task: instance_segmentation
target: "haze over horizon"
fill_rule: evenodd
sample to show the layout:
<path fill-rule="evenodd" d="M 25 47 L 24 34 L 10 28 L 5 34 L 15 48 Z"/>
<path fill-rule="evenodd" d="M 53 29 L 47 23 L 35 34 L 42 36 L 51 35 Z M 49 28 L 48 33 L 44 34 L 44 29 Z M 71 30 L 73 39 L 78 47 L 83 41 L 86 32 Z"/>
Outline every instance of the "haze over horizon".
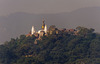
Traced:
<path fill-rule="evenodd" d="M 0 12 L 0 42 L 2 43 L 13 38 L 19 37 L 19 35 L 23 34 L 27 34 L 31 28 L 32 24 L 33 25 L 35 26 L 36 30 L 40 29 L 42 21 L 42 18 L 45 18 L 46 22 L 47 25 L 49 26 L 54 24 L 55 25 L 60 28 L 75 28 L 80 25 L 81 26 L 92 28 L 96 29 L 97 32 L 100 32 L 100 18 L 99 20 L 100 14 L 100 0 L 0 0 L 0 9 L 1 7 Z"/>
<path fill-rule="evenodd" d="M 0 16 L 4 16 L 8 15 L 12 13 L 21 12 L 31 13 L 38 14 L 46 14 L 47 13 L 48 14 L 55 13 L 70 12 L 74 11 L 80 8 L 93 7 L 100 7 L 100 0 L 0 0 L 0 9 L 1 7 L 0 12 Z"/>

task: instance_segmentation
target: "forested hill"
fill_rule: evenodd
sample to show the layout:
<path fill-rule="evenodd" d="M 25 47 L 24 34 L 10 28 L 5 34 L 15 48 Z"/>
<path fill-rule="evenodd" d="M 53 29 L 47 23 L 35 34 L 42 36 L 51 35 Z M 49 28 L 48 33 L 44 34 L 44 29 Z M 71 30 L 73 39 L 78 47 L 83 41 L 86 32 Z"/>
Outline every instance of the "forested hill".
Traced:
<path fill-rule="evenodd" d="M 34 40 L 35 42 L 36 38 L 33 34 L 33 36 L 30 36 L 26 37 L 26 35 L 21 35 L 20 38 L 13 39 L 13 37 L 10 42 L 5 42 L 5 44 L 1 45 L 0 46 L 0 64 L 100 64 L 100 34 L 94 33 L 94 30 L 92 29 L 90 29 L 82 27 L 79 27 L 77 28 L 79 31 L 77 35 L 74 35 L 70 33 L 63 31 L 58 34 L 52 33 L 54 34 L 48 34 L 48 36 L 45 36 L 41 37 L 41 40 L 38 40 L 36 45 L 35 43 L 34 45 Z"/>

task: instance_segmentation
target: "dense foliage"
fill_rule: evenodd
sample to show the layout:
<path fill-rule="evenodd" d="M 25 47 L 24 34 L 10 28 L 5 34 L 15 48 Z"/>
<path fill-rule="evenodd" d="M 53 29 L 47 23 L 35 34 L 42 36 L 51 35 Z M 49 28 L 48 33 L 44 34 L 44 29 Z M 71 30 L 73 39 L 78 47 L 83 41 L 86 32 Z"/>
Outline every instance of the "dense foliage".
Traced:
<path fill-rule="evenodd" d="M 82 27 L 77 27 L 77 30 L 79 30 L 78 35 L 73 35 L 63 31 L 58 34 L 53 34 L 46 36 L 41 37 L 42 39 L 43 40 L 38 40 L 36 45 L 35 43 L 34 45 L 34 42 L 36 38 L 33 34 L 33 36 L 26 37 L 25 35 L 21 35 L 20 38 L 12 39 L 10 40 L 12 41 L 6 42 L 4 43 L 6 44 L 0 45 L 0 64 L 100 64 L 100 34 L 95 33 L 92 31 L 94 31 L 93 29 L 89 29 Z"/>

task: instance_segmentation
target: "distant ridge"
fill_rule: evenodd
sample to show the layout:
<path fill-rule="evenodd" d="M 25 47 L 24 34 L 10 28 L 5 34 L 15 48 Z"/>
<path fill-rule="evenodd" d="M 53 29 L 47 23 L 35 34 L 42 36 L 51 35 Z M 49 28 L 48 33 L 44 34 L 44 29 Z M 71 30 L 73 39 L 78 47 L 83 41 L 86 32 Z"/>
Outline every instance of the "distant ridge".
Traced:
<path fill-rule="evenodd" d="M 19 36 L 17 35 L 26 34 L 27 34 L 33 24 L 35 26 L 39 29 L 41 29 L 38 27 L 40 27 L 42 22 L 41 21 L 41 20 L 43 17 L 46 18 L 46 24 L 50 25 L 49 26 L 53 24 L 54 25 L 55 25 L 60 28 L 74 28 L 80 25 L 81 26 L 92 28 L 96 29 L 96 32 L 100 32 L 100 27 L 99 29 L 100 25 L 100 7 L 91 7 L 87 8 L 82 8 L 69 13 L 65 13 L 51 14 L 32 14 L 21 12 L 14 13 L 4 17 L 5 16 L 0 16 L 0 41 L 3 42 L 7 40 L 9 40 L 9 39 L 14 37 L 15 38 Z"/>

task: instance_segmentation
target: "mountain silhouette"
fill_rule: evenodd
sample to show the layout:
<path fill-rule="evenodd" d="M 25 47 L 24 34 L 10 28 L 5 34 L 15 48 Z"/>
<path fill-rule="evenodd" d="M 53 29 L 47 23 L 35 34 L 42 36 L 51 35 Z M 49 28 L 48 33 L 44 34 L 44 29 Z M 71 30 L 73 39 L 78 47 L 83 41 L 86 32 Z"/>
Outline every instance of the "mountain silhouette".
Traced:
<path fill-rule="evenodd" d="M 22 34 L 29 34 L 27 33 L 31 30 L 31 26 L 34 25 L 36 30 L 36 31 L 40 29 L 41 29 L 42 21 L 43 18 L 45 18 L 45 22 L 48 26 L 52 25 L 56 25 L 59 28 L 68 28 L 66 29 L 72 28 L 76 28 L 77 26 L 81 26 L 89 28 L 93 28 L 97 31 L 95 32 L 100 32 L 100 27 L 99 29 L 100 25 L 100 7 L 90 7 L 88 8 L 81 8 L 71 12 L 60 13 L 54 14 L 33 14 L 21 12 L 13 13 L 7 16 L 0 16 L 0 42 L 3 43 L 3 42 L 11 39 L 11 38 L 15 38 Z"/>

